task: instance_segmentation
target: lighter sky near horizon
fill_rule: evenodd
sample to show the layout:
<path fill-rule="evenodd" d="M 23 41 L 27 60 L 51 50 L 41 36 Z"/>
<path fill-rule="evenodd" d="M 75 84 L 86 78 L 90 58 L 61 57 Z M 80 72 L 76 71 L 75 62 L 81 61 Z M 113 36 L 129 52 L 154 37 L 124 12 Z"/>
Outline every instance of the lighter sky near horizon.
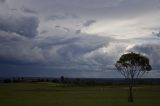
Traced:
<path fill-rule="evenodd" d="M 63 75 L 67 77 L 92 77 L 101 78 L 122 77 L 115 69 L 114 64 L 119 57 L 124 53 L 129 52 L 135 52 L 143 54 L 149 58 L 154 71 L 152 71 L 144 77 L 160 77 L 160 43 L 159 45 L 160 37 L 153 34 L 153 32 L 158 33 L 160 30 L 160 0 L 0 0 L 0 69 L 0 77 L 28 76 L 57 77 Z"/>

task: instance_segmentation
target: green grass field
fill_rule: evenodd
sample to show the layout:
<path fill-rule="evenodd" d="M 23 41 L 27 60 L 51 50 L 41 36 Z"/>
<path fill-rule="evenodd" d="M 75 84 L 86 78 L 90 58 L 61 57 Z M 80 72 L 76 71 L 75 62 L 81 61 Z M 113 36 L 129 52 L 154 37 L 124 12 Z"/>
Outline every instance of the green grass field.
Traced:
<path fill-rule="evenodd" d="M 0 87 L 0 106 L 160 106 L 160 86 L 138 86 L 134 88 L 134 92 L 135 102 L 133 103 L 128 103 L 127 101 L 128 91 L 126 86 L 110 86 L 80 87 L 65 87 L 57 85 L 53 83 L 17 83 L 13 84 L 1 84 Z"/>

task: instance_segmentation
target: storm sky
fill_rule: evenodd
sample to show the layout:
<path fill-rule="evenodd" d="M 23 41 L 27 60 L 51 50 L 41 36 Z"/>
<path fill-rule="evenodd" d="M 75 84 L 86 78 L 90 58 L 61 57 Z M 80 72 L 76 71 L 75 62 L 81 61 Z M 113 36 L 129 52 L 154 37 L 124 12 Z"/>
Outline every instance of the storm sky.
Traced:
<path fill-rule="evenodd" d="M 133 52 L 140 53 L 148 57 L 153 68 L 153 70 L 144 77 L 156 77 L 160 78 L 160 32 L 160 0 L 0 0 L 0 77 L 14 77 L 18 76 L 31 77 L 29 76 L 38 77 L 59 77 L 62 75 L 66 77 L 88 77 L 101 78 L 122 77 L 115 69 L 114 65 L 121 55 L 128 52 Z"/>

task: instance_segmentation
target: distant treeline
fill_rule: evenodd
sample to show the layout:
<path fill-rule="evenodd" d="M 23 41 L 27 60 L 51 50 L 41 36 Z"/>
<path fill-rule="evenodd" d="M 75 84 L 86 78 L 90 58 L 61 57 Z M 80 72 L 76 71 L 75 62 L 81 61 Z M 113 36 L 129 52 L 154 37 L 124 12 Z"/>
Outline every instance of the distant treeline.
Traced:
<path fill-rule="evenodd" d="M 59 83 L 65 85 L 93 85 L 91 86 L 98 85 L 124 85 L 128 83 L 126 79 L 120 78 L 66 78 L 63 76 L 59 77 L 61 78 L 48 78 L 32 77 L 23 77 L 7 78 L 0 78 L 0 83 L 11 83 L 28 82 L 48 82 Z M 135 80 L 135 83 L 138 84 L 148 84 L 152 85 L 156 84 L 160 84 L 160 78 L 142 78 L 144 79 L 139 79 Z"/>

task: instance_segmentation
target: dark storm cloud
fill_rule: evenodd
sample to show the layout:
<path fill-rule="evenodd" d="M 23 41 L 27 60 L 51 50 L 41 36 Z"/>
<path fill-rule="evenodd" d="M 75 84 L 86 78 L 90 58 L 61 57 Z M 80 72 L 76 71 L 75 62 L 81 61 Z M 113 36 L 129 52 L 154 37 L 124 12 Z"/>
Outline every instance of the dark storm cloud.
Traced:
<path fill-rule="evenodd" d="M 16 15 L 18 14 L 6 15 L 0 14 L 0 30 L 3 31 L 12 33 L 16 33 L 22 36 L 29 37 L 29 38 L 32 37 L 36 36 L 38 32 L 37 33 L 38 24 L 39 26 L 39 21 L 36 17 L 26 16 Z"/>
<path fill-rule="evenodd" d="M 111 40 L 113 42 L 114 40 L 108 37 L 102 37 L 94 35 L 95 36 L 90 36 L 83 34 L 82 34 L 78 36 L 70 35 L 65 36 L 67 35 L 61 36 L 63 35 L 57 36 L 45 37 L 38 37 L 30 39 L 13 32 L 10 32 L 0 31 L 0 57 L 1 63 L 16 64 L 40 64 L 56 66 L 60 67 L 69 65 L 67 66 L 69 67 L 73 65 L 73 64 L 77 66 L 76 67 L 80 68 L 79 64 L 84 64 L 86 65 L 94 63 L 91 61 L 97 61 L 93 64 L 98 63 L 100 64 L 104 62 L 99 60 L 92 58 L 96 56 L 98 59 L 99 55 L 103 55 L 101 54 L 97 54 L 95 51 L 103 47 L 107 47 Z M 94 55 L 86 58 L 85 54 L 89 54 L 94 51 Z"/>
<path fill-rule="evenodd" d="M 87 27 L 97 22 L 95 21 L 97 20 L 87 20 L 84 24 L 83 22 L 83 26 Z"/>
<path fill-rule="evenodd" d="M 48 38 L 41 40 L 37 40 L 37 46 L 41 48 L 45 52 L 44 56 L 45 55 L 47 59 L 46 60 L 50 61 L 52 63 L 59 64 L 63 63 L 63 65 L 73 64 L 73 63 L 77 65 L 86 59 L 84 56 L 86 54 L 91 52 L 104 46 L 107 46 L 111 39 L 107 37 L 91 36 L 81 35 L 77 37 L 71 36 L 68 35 L 68 36 L 59 37 L 59 36 L 48 37 Z M 86 64 L 88 64 L 87 62 Z"/>
<path fill-rule="evenodd" d="M 0 60 L 1 62 L 6 60 L 7 61 L 13 63 L 15 62 L 16 64 L 21 63 L 19 64 L 24 63 L 34 63 L 40 61 L 44 60 L 43 59 L 42 50 L 39 48 L 35 46 L 34 45 L 32 41 L 18 34 L 14 33 L 7 32 L 1 31 L 0 32 Z"/>

